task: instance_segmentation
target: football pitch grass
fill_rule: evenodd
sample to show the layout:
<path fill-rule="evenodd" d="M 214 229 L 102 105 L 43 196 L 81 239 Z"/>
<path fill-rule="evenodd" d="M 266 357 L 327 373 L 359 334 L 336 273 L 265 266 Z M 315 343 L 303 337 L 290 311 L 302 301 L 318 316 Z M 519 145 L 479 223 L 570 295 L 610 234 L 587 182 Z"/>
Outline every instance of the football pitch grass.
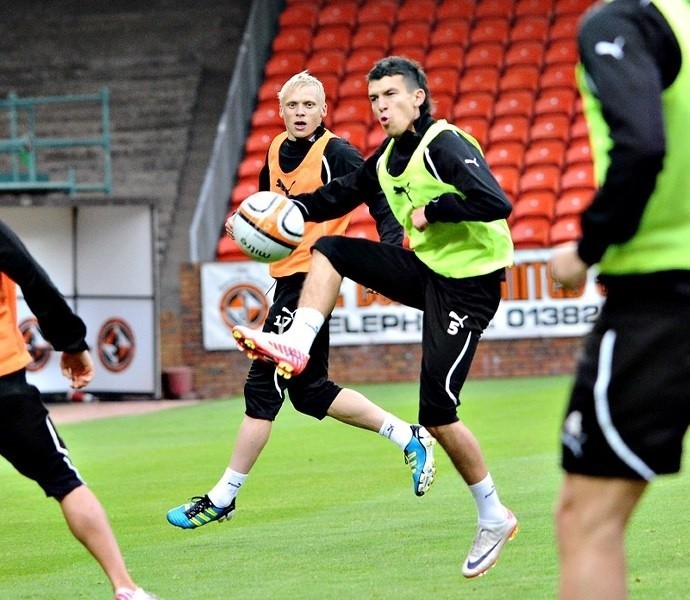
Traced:
<path fill-rule="evenodd" d="M 380 436 L 326 419 L 321 423 L 296 413 L 288 401 L 278 418 L 270 441 L 239 496 L 235 519 L 192 530 L 175 529 L 165 521 L 166 510 L 207 491 L 225 469 L 244 406 L 240 398 L 209 401 L 150 414 L 63 425 L 59 429 L 79 470 L 106 507 L 134 579 L 164 600 L 219 599 L 442 599 L 461 598 L 527 600 L 555 598 L 558 568 L 552 515 L 561 476 L 558 466 L 558 428 L 571 378 L 563 377 L 470 380 L 465 387 L 460 415 L 479 438 L 503 502 L 514 510 L 520 522 L 520 534 L 507 545 L 496 568 L 476 580 L 464 580 L 459 569 L 475 533 L 476 515 L 471 496 L 441 449 L 437 449 L 437 478 L 429 493 L 420 499 L 413 495 L 410 473 L 398 448 Z M 68 532 L 57 503 L 44 497 L 40 489 L 0 461 L 0 598 L 9 600 L 81 598 L 98 600 L 111 598 L 110 588 L 97 565 Z M 633 519 L 627 539 L 630 599 L 674 599 L 688 597 L 690 586 L 690 522 L 688 516 L 688 466 L 680 476 L 660 478 L 649 489 Z M 353 386 L 390 411 L 410 421 L 416 421 L 417 383 Z"/>

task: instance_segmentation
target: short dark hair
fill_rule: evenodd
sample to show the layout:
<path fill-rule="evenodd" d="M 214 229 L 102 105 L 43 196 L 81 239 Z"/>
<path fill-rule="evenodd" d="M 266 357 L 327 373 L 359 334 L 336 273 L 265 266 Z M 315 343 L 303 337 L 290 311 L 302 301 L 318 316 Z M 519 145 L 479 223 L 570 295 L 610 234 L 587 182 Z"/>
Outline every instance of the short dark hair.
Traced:
<path fill-rule="evenodd" d="M 367 75 L 367 82 L 376 81 L 388 76 L 401 75 L 405 81 L 408 88 L 419 89 L 423 89 L 425 93 L 425 99 L 420 108 L 420 115 L 430 114 L 431 110 L 431 98 L 428 86 L 426 75 L 422 67 L 417 61 L 399 56 L 390 56 L 377 61 Z"/>

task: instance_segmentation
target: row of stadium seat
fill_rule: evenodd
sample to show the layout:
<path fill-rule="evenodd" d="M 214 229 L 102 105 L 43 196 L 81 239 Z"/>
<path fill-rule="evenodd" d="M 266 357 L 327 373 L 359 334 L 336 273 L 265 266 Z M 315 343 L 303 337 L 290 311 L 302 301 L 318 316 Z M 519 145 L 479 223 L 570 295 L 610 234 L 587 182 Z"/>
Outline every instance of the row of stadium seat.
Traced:
<path fill-rule="evenodd" d="M 373 119 L 366 91 L 366 74 L 377 59 L 396 52 L 417 60 L 425 67 L 437 118 L 446 118 L 477 138 L 484 149 L 489 164 L 515 207 L 509 222 L 516 247 L 545 247 L 579 236 L 578 216 L 591 199 L 595 187 L 587 131 L 573 73 L 577 58 L 575 34 L 579 17 L 592 0 L 479 0 L 472 2 L 413 0 L 288 0 L 279 20 L 279 30 L 273 42 L 273 53 L 266 65 L 245 148 L 245 156 L 238 169 L 236 185 L 230 197 L 228 215 L 240 201 L 258 188 L 257 178 L 270 140 L 285 129 L 278 113 L 277 94 L 285 79 L 305 68 L 323 81 L 330 109 L 325 124 L 367 155 L 380 144 L 385 134 Z M 371 218 L 352 224 L 350 235 L 376 235 Z M 220 260 L 231 260 L 237 253 L 227 239 L 221 239 L 217 252 Z"/>

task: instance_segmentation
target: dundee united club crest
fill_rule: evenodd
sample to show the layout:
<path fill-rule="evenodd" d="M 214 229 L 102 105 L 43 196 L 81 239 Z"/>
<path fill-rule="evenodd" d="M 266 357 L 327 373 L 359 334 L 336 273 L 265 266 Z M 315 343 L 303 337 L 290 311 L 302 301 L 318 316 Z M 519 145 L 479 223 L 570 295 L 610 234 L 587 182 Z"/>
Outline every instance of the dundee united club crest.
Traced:
<path fill-rule="evenodd" d="M 229 329 L 236 325 L 258 328 L 262 325 L 267 316 L 269 307 L 267 299 L 261 289 L 252 285 L 242 284 L 232 286 L 221 297 L 219 309 L 223 322 Z"/>
<path fill-rule="evenodd" d="M 19 323 L 19 328 L 23 336 L 27 351 L 31 354 L 33 361 L 26 367 L 28 371 L 35 372 L 43 368 L 50 358 L 53 351 L 51 344 L 45 340 L 42 334 L 35 318 L 28 318 Z"/>
<path fill-rule="evenodd" d="M 117 318 L 113 318 L 106 321 L 99 331 L 98 342 L 98 354 L 102 363 L 107 370 L 113 372 L 119 372 L 125 370 L 131 363 L 134 357 L 136 346 L 133 332 L 131 327 L 123 320 Z"/>

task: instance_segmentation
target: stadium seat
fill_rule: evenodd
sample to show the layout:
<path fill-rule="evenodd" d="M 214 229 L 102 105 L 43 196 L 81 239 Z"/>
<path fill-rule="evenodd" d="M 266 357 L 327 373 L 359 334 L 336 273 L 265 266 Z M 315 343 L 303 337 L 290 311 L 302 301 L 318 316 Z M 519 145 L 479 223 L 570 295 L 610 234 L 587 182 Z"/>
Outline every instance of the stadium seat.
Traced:
<path fill-rule="evenodd" d="M 329 74 L 335 75 L 341 78 L 344 68 L 346 56 L 346 51 L 342 49 L 327 49 L 314 52 L 308 60 L 305 67 L 312 74 L 317 77 Z"/>
<path fill-rule="evenodd" d="M 580 215 L 589 205 L 593 199 L 594 191 L 586 189 L 571 189 L 561 194 L 556 203 L 555 208 L 555 217 L 558 218 L 567 216 Z"/>
<path fill-rule="evenodd" d="M 284 130 L 284 126 L 279 127 L 275 126 L 266 127 L 251 131 L 246 139 L 244 148 L 246 153 L 265 153 L 269 145 L 273 138 Z"/>
<path fill-rule="evenodd" d="M 575 65 L 579 57 L 577 45 L 574 38 L 558 39 L 551 42 L 546 50 L 544 57 L 544 64 L 548 66 L 562 63 L 571 65 Z"/>
<path fill-rule="evenodd" d="M 553 0 L 517 0 L 514 7 L 514 15 L 518 17 L 526 15 L 530 15 L 551 18 L 553 10 Z"/>
<path fill-rule="evenodd" d="M 313 35 L 312 40 L 312 51 L 336 48 L 345 49 L 349 49 L 351 33 L 351 29 L 349 25 L 338 24 L 340 25 L 334 25 L 320 26 Z"/>
<path fill-rule="evenodd" d="M 531 143 L 525 152 L 524 159 L 524 168 L 540 165 L 553 165 L 559 168 L 563 168 L 566 143 L 564 139 L 542 139 Z"/>
<path fill-rule="evenodd" d="M 368 47 L 352 50 L 348 55 L 345 64 L 344 71 L 345 77 L 355 74 L 363 79 L 372 67 L 375 62 L 386 55 L 380 49 Z"/>
<path fill-rule="evenodd" d="M 492 115 L 492 111 L 494 104 L 494 97 L 492 92 L 480 92 L 474 93 L 468 92 L 462 94 L 454 105 L 452 111 L 452 118 L 456 119 L 468 117 L 480 117 L 488 120 Z"/>
<path fill-rule="evenodd" d="M 278 21 L 280 28 L 298 27 L 305 26 L 311 29 L 316 25 L 318 14 L 320 9 L 318 5 L 307 3 L 296 3 L 287 6 L 282 10 L 279 16 Z"/>
<path fill-rule="evenodd" d="M 570 144 L 567 149 L 565 155 L 565 165 L 571 165 L 579 163 L 585 163 L 590 164 L 592 161 L 591 146 L 588 137 L 579 137 L 571 140 Z"/>
<path fill-rule="evenodd" d="M 367 96 L 357 97 L 349 97 L 344 99 L 337 104 L 334 109 L 330 111 L 330 119 L 333 126 L 343 122 L 357 122 L 369 125 L 373 118 L 370 101 Z"/>
<path fill-rule="evenodd" d="M 552 41 L 562 39 L 576 39 L 581 14 L 564 14 L 555 16 L 549 31 L 549 37 Z"/>
<path fill-rule="evenodd" d="M 321 7 L 318 12 L 317 23 L 319 26 L 330 25 L 347 25 L 348 27 L 355 23 L 358 11 L 358 0 L 339 0 L 338 2 L 328 3 Z"/>
<path fill-rule="evenodd" d="M 549 244 L 553 246 L 577 240 L 581 234 L 581 225 L 579 216 L 572 215 L 562 217 L 556 220 L 551 226 L 549 234 Z"/>
<path fill-rule="evenodd" d="M 498 87 L 498 83 L 500 77 L 498 68 L 484 67 L 476 67 L 464 71 L 460 79 L 458 91 L 461 95 L 465 93 L 488 92 L 494 93 Z"/>
<path fill-rule="evenodd" d="M 217 260 L 222 262 L 241 261 L 245 261 L 250 260 L 233 239 L 226 235 L 222 235 L 219 239 L 216 251 L 216 256 Z M 230 217 L 230 213 L 226 216 Z"/>
<path fill-rule="evenodd" d="M 304 69 L 307 61 L 306 54 L 299 51 L 292 51 L 288 52 L 281 52 L 270 57 L 265 64 L 264 69 L 264 74 L 265 78 L 281 77 L 286 80 L 296 73 Z"/>
<path fill-rule="evenodd" d="M 254 110 L 251 119 L 251 125 L 252 129 L 262 127 L 266 127 L 275 126 L 280 127 L 284 125 L 284 122 L 279 113 L 279 107 L 277 99 L 273 99 L 264 101 L 259 103 Z"/>
<path fill-rule="evenodd" d="M 379 237 L 374 220 L 373 219 L 369 222 L 365 221 L 361 222 L 351 222 L 346 230 L 345 235 L 349 237 L 363 238 L 375 241 L 379 241 Z"/>
<path fill-rule="evenodd" d="M 350 214 L 350 224 L 355 224 L 364 223 L 375 222 L 369 211 L 369 209 L 366 203 L 362 203 L 354 209 Z"/>
<path fill-rule="evenodd" d="M 520 169 L 522 166 L 524 151 L 524 147 L 522 143 L 509 141 L 491 144 L 485 154 L 486 161 L 491 168 L 502 166 L 511 166 Z"/>
<path fill-rule="evenodd" d="M 556 18 L 564 15 L 580 15 L 594 3 L 594 0 L 554 0 L 553 13 Z"/>
<path fill-rule="evenodd" d="M 413 45 L 402 45 L 400 46 L 391 46 L 389 54 L 394 55 L 398 55 L 418 62 L 422 65 L 426 55 L 426 51 L 424 47 Z"/>
<path fill-rule="evenodd" d="M 518 193 L 519 171 L 518 167 L 506 165 L 507 166 L 497 166 L 491 170 L 495 178 L 511 202 L 514 203 L 517 197 Z"/>
<path fill-rule="evenodd" d="M 567 140 L 569 136 L 570 117 L 564 114 L 552 113 L 545 113 L 547 114 L 536 115 L 529 131 L 529 141 L 538 141 L 548 139 Z"/>
<path fill-rule="evenodd" d="M 403 0 L 398 8 L 396 12 L 396 18 L 398 23 L 415 22 L 424 22 L 428 28 L 428 23 L 435 21 L 436 0 Z"/>
<path fill-rule="evenodd" d="M 469 21 L 462 19 L 446 19 L 448 20 L 438 21 L 430 33 L 429 42 L 431 48 L 446 45 L 466 47 L 469 34 L 470 26 Z"/>
<path fill-rule="evenodd" d="M 232 208 L 236 208 L 244 199 L 258 191 L 258 179 L 255 177 L 251 177 L 244 179 L 239 179 L 233 188 L 230 201 Z"/>
<path fill-rule="evenodd" d="M 514 22 L 509 34 L 510 43 L 523 42 L 537 42 L 542 44 L 546 44 L 549 38 L 549 22 L 548 17 L 543 14 L 539 15 L 528 14 L 518 17 Z"/>
<path fill-rule="evenodd" d="M 390 41 L 391 47 L 410 46 L 415 46 L 426 50 L 429 44 L 430 30 L 428 23 L 424 22 L 405 22 L 397 25 L 391 36 Z"/>
<path fill-rule="evenodd" d="M 511 90 L 502 92 L 496 101 L 493 108 L 493 113 L 495 118 L 518 115 L 530 118 L 532 115 L 534 100 L 534 91 L 524 90 Z"/>
<path fill-rule="evenodd" d="M 388 52 L 390 41 L 390 24 L 375 22 L 377 23 L 363 23 L 355 30 L 351 37 L 350 44 L 351 51 L 362 49 L 375 49 L 380 53 L 383 58 Z"/>
<path fill-rule="evenodd" d="M 346 75 L 339 84 L 338 89 L 338 98 L 341 99 L 354 97 L 357 98 L 363 98 L 368 96 L 368 86 L 364 74 L 358 72 L 350 75 Z"/>
<path fill-rule="evenodd" d="M 291 26 L 281 30 L 273 39 L 272 46 L 272 55 L 283 52 L 298 51 L 307 54 L 311 49 L 311 44 L 312 28 L 308 26 Z"/>
<path fill-rule="evenodd" d="M 529 120 L 527 116 L 511 115 L 494 119 L 488 134 L 489 143 L 494 144 L 500 142 L 508 142 L 508 141 L 526 144 L 528 138 Z"/>
<path fill-rule="evenodd" d="M 253 153 L 245 155 L 245 156 L 238 166 L 237 175 L 239 179 L 244 179 L 257 178 L 265 162 L 265 153 Z"/>
<path fill-rule="evenodd" d="M 500 18 L 510 18 L 512 15 L 514 4 L 514 0 L 482 0 L 476 3 L 474 15 L 474 19 L 491 18 L 497 17 Z"/>
<path fill-rule="evenodd" d="M 383 141 L 387 137 L 385 132 L 378 123 L 374 123 L 370 126 L 367 138 L 367 155 L 369 154 L 379 147 Z"/>
<path fill-rule="evenodd" d="M 561 177 L 561 190 L 565 191 L 578 188 L 595 189 L 594 169 L 592 164 L 582 163 L 576 163 L 570 166 L 567 166 Z"/>
<path fill-rule="evenodd" d="M 319 78 L 323 85 L 326 96 L 326 99 L 329 107 L 335 105 L 339 99 L 340 83 L 339 77 L 334 74 L 321 74 Z"/>
<path fill-rule="evenodd" d="M 497 42 L 487 42 L 473 45 L 466 51 L 464 63 L 465 68 L 480 67 L 486 66 L 499 68 L 503 65 L 505 53 L 504 44 Z"/>
<path fill-rule="evenodd" d="M 462 46 L 441 45 L 443 46 L 433 46 L 429 48 L 424 59 L 423 63 L 425 70 L 430 70 L 436 68 L 455 68 L 459 71 L 462 67 L 465 53 Z"/>
<path fill-rule="evenodd" d="M 571 142 L 574 140 L 589 139 L 589 132 L 588 125 L 583 115 L 577 115 L 571 123 L 569 135 Z"/>
<path fill-rule="evenodd" d="M 257 98 L 258 102 L 263 102 L 269 100 L 276 101 L 278 93 L 287 79 L 288 77 L 282 75 L 278 75 L 269 78 L 265 78 L 257 93 Z"/>
<path fill-rule="evenodd" d="M 389 24 L 394 22 L 396 13 L 398 9 L 398 2 L 395 0 L 375 0 L 377 1 L 365 2 L 359 9 L 356 20 L 359 25 L 372 23 L 381 24 Z"/>
<path fill-rule="evenodd" d="M 508 40 L 508 34 L 510 27 L 508 17 L 491 17 L 489 18 L 479 19 L 475 21 L 470 31 L 470 45 L 484 42 L 497 42 L 505 45 Z"/>
<path fill-rule="evenodd" d="M 523 172 L 520 178 L 519 185 L 519 190 L 520 194 L 530 193 L 543 190 L 557 192 L 559 188 L 559 183 L 561 175 L 560 169 L 556 165 L 543 164 L 528 167 Z"/>
<path fill-rule="evenodd" d="M 367 153 L 368 147 L 367 141 L 368 131 L 368 124 L 361 122 L 355 122 L 343 121 L 334 125 L 332 128 L 333 133 L 347 140 L 350 144 L 354 146 L 363 154 Z"/>
<path fill-rule="evenodd" d="M 541 41 L 528 40 L 524 41 L 517 41 L 511 42 L 508 48 L 505 52 L 504 59 L 504 66 L 509 67 L 520 65 L 536 66 L 541 68 L 544 52 L 544 45 Z"/>
<path fill-rule="evenodd" d="M 544 248 L 549 245 L 550 222 L 544 218 L 523 218 L 512 223 L 510 228 L 514 246 L 517 249 Z"/>
<path fill-rule="evenodd" d="M 468 21 L 473 17 L 475 4 L 474 2 L 467 2 L 455 0 L 440 0 L 440 1 L 436 9 L 436 18 L 438 22 L 446 20 L 461 19 Z"/>
<path fill-rule="evenodd" d="M 458 91 L 459 75 L 459 70 L 456 68 L 440 68 L 431 70 L 426 73 L 428 86 L 431 93 L 432 99 L 438 94 L 446 94 L 455 97 Z"/>
<path fill-rule="evenodd" d="M 545 190 L 536 191 L 528 193 L 522 193 L 514 205 L 511 215 L 512 222 L 516 221 L 523 218 L 530 218 L 535 217 L 544 218 L 551 222 L 554 214 L 555 194 L 553 191 Z"/>
<path fill-rule="evenodd" d="M 455 96 L 450 94 L 439 93 L 435 93 L 432 90 L 432 113 L 435 119 L 445 119 L 450 121 L 452 118 L 452 112 Z"/>
<path fill-rule="evenodd" d="M 535 101 L 534 109 L 536 115 L 541 115 L 551 113 L 557 113 L 565 115 L 570 119 L 574 113 L 575 107 L 575 92 L 573 88 L 559 88 L 555 87 L 542 90 Z"/>
<path fill-rule="evenodd" d="M 454 121 L 454 124 L 476 139 L 483 148 L 487 145 L 488 123 L 487 119 L 476 117 L 463 117 Z"/>
<path fill-rule="evenodd" d="M 541 90 L 553 87 L 568 87 L 575 88 L 575 70 L 574 65 L 570 64 L 559 63 L 551 65 L 545 67 L 539 78 L 539 86 Z"/>
<path fill-rule="evenodd" d="M 538 84 L 540 77 L 540 73 L 539 68 L 535 65 L 515 65 L 505 69 L 499 80 L 499 91 L 502 92 L 513 90 L 528 90 L 533 92 L 538 88 Z"/>

